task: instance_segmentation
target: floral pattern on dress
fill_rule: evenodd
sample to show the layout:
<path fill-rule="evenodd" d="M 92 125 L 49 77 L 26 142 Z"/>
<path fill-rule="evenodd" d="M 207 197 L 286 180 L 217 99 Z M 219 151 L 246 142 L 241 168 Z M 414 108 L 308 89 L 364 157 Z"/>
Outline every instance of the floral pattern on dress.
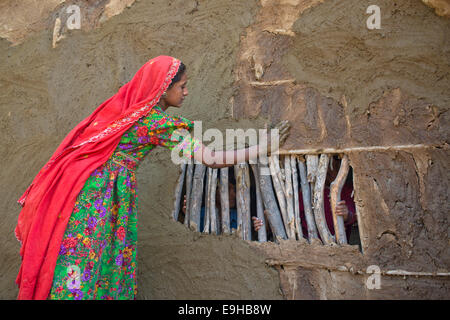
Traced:
<path fill-rule="evenodd" d="M 157 146 L 162 146 L 172 150 L 180 146 L 190 158 L 200 144 L 193 139 L 181 139 L 184 137 L 172 134 L 178 129 L 192 129 L 192 122 L 182 117 L 172 117 L 156 106 L 145 116 L 136 121 L 123 135 L 116 149 L 110 159 L 91 173 L 77 198 L 62 241 L 58 258 L 54 273 L 53 283 L 49 298 L 74 300 L 89 299 L 135 299 L 137 292 L 136 270 L 137 264 L 137 215 L 138 201 L 135 171 L 144 157 Z"/>

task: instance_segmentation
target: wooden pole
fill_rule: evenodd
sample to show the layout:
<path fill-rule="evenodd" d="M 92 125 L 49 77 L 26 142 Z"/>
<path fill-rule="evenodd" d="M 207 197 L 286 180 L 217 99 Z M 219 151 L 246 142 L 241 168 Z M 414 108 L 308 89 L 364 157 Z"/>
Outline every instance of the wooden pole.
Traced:
<path fill-rule="evenodd" d="M 219 229 L 216 204 L 216 200 L 217 180 L 217 176 L 218 170 L 216 169 L 212 169 L 211 174 L 210 181 L 211 179 L 210 200 L 210 218 L 211 234 L 219 234 Z"/>
<path fill-rule="evenodd" d="M 318 234 L 315 221 L 314 219 L 312 206 L 311 201 L 312 196 L 311 195 L 311 191 L 310 186 L 307 180 L 306 167 L 303 157 L 298 160 L 298 165 L 299 169 L 301 186 L 303 203 L 304 210 L 308 231 L 308 237 L 310 240 L 314 239 L 318 239 Z"/>
<path fill-rule="evenodd" d="M 295 155 L 291 155 L 293 156 L 290 156 L 291 168 L 292 172 L 293 198 L 295 225 L 295 229 L 297 237 L 298 240 L 303 239 L 303 234 L 301 220 L 300 216 L 299 197 L 299 189 L 297 165 L 297 158 Z M 286 158 L 290 158 L 287 155 Z"/>
<path fill-rule="evenodd" d="M 280 167 L 276 168 L 273 158 L 275 156 L 269 156 L 269 166 L 272 177 L 274 190 L 277 196 L 278 202 L 280 209 L 281 215 L 283 219 L 284 228 L 285 228 L 288 239 L 295 239 L 295 235 L 292 234 L 289 223 L 289 219 L 287 211 L 286 204 L 285 193 L 283 192 L 282 183 L 280 182 L 279 175 Z"/>
<path fill-rule="evenodd" d="M 187 164 L 183 163 L 182 165 L 181 163 L 181 173 L 179 177 L 176 189 L 175 194 L 174 208 L 172 216 L 175 221 L 178 221 L 178 218 L 181 205 L 181 199 L 184 182 L 186 171 Z"/>
<path fill-rule="evenodd" d="M 313 187 L 315 183 L 318 167 L 319 159 L 318 155 L 306 155 L 305 158 L 306 158 L 307 178 L 308 181 L 311 185 Z"/>
<path fill-rule="evenodd" d="M 324 243 L 330 245 L 334 243 L 334 239 L 329 230 L 326 221 L 324 209 L 324 190 L 327 171 L 328 170 L 329 158 L 327 154 L 321 154 L 320 158 L 316 177 L 316 181 L 314 191 L 314 214 L 317 227 L 321 238 Z"/>
<path fill-rule="evenodd" d="M 344 155 L 341 161 L 341 165 L 338 173 L 335 180 L 331 183 L 330 188 L 330 199 L 333 216 L 333 220 L 335 232 L 336 240 L 339 245 L 347 244 L 347 239 L 346 235 L 344 222 L 343 217 L 336 214 L 336 207 L 337 203 L 341 200 L 341 192 L 346 180 L 349 170 L 349 163 L 348 156 Z"/>
<path fill-rule="evenodd" d="M 285 187 L 285 177 L 282 171 L 279 160 L 279 156 L 277 155 L 271 155 L 270 158 L 272 159 L 275 170 L 278 177 L 278 179 L 280 182 L 281 189 L 283 192 L 286 197 L 287 195 Z"/>
<path fill-rule="evenodd" d="M 222 233 L 227 234 L 231 234 L 230 219 L 229 196 L 228 181 L 228 176 L 229 172 L 228 168 L 220 168 L 220 181 L 219 179 L 220 186 L 220 199 L 221 207 L 222 229 Z"/>
<path fill-rule="evenodd" d="M 237 205 L 238 221 L 238 231 L 240 236 L 244 240 L 251 240 L 251 232 L 250 203 L 250 185 L 249 168 L 247 163 L 242 163 L 235 166 L 236 186 Z"/>
<path fill-rule="evenodd" d="M 267 240 L 266 223 L 264 213 L 263 201 L 261 193 L 260 184 L 260 180 L 259 175 L 258 168 L 257 164 L 251 164 L 251 166 L 254 176 L 255 180 L 256 198 L 256 202 L 257 218 L 261 220 L 263 223 L 263 227 L 262 227 L 257 231 L 258 235 L 258 241 L 261 242 L 266 242 Z"/>
<path fill-rule="evenodd" d="M 290 156 L 284 156 L 285 179 L 285 192 L 287 209 L 288 219 L 288 223 L 290 231 L 289 231 L 293 239 L 296 239 L 296 232 L 295 217 L 294 208 L 293 189 L 292 172 L 291 165 Z"/>
<path fill-rule="evenodd" d="M 186 173 L 186 205 L 184 223 L 188 228 L 190 225 L 190 211 L 192 196 L 192 194 L 191 189 L 192 191 L 193 176 L 194 166 L 193 161 L 190 161 L 187 166 Z"/>
<path fill-rule="evenodd" d="M 210 223 L 211 209 L 211 184 L 212 168 L 208 167 L 206 169 L 206 184 L 205 205 L 205 209 L 203 229 L 202 233 L 210 233 L 210 229 L 211 221 Z"/>
<path fill-rule="evenodd" d="M 268 166 L 263 164 L 259 163 L 258 167 L 259 171 L 259 179 L 261 192 L 263 201 L 270 227 L 276 242 L 279 239 L 287 239 L 287 235 L 285 229 L 281 215 L 273 189 L 272 181 Z"/>
<path fill-rule="evenodd" d="M 352 147 L 339 149 L 333 148 L 324 148 L 308 149 L 286 150 L 278 150 L 277 154 L 281 155 L 286 154 L 297 154 L 304 155 L 313 154 L 318 155 L 323 153 L 330 154 L 344 154 L 362 152 L 383 152 L 387 151 L 410 150 L 430 149 L 439 148 L 445 148 L 445 145 L 439 144 L 432 144 L 428 145 L 424 144 L 408 144 L 404 145 L 380 146 L 370 146 Z"/>
<path fill-rule="evenodd" d="M 307 179 L 309 183 L 311 191 L 311 202 L 313 210 L 314 210 L 315 205 L 314 190 L 315 190 L 316 178 L 318 167 L 319 159 L 319 155 L 305 155 L 306 163 L 307 175 Z"/>
<path fill-rule="evenodd" d="M 192 230 L 196 231 L 200 231 L 200 225 L 201 209 L 203 193 L 204 183 L 204 179 L 206 168 L 206 166 L 202 164 L 197 164 L 194 171 L 192 187 L 191 193 L 190 214 L 190 223 L 189 225 Z"/>

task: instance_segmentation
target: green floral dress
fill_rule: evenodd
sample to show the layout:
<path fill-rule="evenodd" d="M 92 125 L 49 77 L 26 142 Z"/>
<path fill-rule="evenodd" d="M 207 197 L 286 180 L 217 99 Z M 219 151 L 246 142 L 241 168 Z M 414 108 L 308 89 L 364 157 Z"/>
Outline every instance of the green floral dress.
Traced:
<path fill-rule="evenodd" d="M 193 122 L 181 117 L 172 117 L 156 106 L 145 116 L 136 121 L 124 134 L 110 159 L 91 174 L 77 198 L 63 238 L 54 274 L 52 289 L 49 299 L 134 299 L 137 292 L 136 269 L 137 243 L 137 209 L 138 201 L 135 171 L 140 161 L 157 146 L 163 146 L 171 149 L 178 148 L 189 158 L 200 145 L 194 139 L 184 138 L 179 134 L 173 135 L 176 129 L 190 129 Z"/>

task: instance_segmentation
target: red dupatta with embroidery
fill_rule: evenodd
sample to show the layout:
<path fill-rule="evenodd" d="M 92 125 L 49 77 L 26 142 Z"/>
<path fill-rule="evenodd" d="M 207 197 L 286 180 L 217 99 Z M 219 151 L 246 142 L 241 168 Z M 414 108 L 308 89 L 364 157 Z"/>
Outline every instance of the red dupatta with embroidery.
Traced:
<path fill-rule="evenodd" d="M 18 299 L 47 299 L 52 286 L 53 276 L 62 239 L 77 196 L 83 187 L 85 182 L 92 172 L 107 161 L 116 148 L 123 134 L 136 120 L 145 115 L 158 103 L 161 96 L 167 89 L 179 69 L 180 60 L 167 56 L 160 56 L 150 60 L 140 68 L 131 81 L 121 87 L 117 93 L 97 107 L 95 111 L 70 131 L 50 159 L 37 175 L 18 202 L 22 207 L 15 231 L 17 239 L 21 242 L 20 252 L 22 259 L 20 270 L 16 280 L 19 287 Z"/>

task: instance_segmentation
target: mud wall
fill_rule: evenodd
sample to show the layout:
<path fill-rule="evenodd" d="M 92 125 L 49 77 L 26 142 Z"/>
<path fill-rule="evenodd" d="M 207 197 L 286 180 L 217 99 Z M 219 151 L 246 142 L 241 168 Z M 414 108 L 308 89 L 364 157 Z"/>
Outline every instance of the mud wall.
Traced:
<path fill-rule="evenodd" d="M 446 298 L 450 297 L 448 273 L 450 263 L 449 240 L 448 164 L 449 96 L 450 23 L 448 19 L 436 17 L 432 10 L 417 1 L 376 1 L 381 13 L 381 29 L 370 30 L 366 26 L 366 9 L 374 1 L 329 1 L 265 1 L 241 45 L 236 82 L 239 89 L 234 101 L 234 116 L 256 118 L 264 115 L 275 122 L 286 118 L 295 123 L 291 137 L 283 148 L 288 150 L 332 148 L 349 150 L 349 157 L 354 175 L 355 198 L 363 255 L 345 249 L 309 248 L 292 244 L 283 244 L 285 253 L 266 244 L 264 251 L 271 254 L 271 264 L 279 269 L 285 296 L 291 298 Z M 368 290 L 364 284 L 367 279 L 366 268 L 376 264 L 382 271 L 384 284 L 380 290 Z M 391 270 L 405 270 L 423 274 L 417 278 L 388 276 Z M 375 146 L 380 147 L 378 151 L 351 151 Z M 448 276 L 423 276 L 441 271 Z M 308 262 L 301 261 L 304 256 L 308 256 Z M 302 290 L 309 284 L 310 292 Z"/>
<path fill-rule="evenodd" d="M 237 2 L 229 1 L 174 1 L 158 0 L 137 2 L 95 28 L 85 24 L 90 22 L 81 21 L 81 30 L 62 30 L 64 37 L 53 49 L 53 27 L 56 17 L 60 17 L 63 24 L 67 18 L 64 9 L 68 2 L 54 9 L 42 23 L 47 27 L 28 35 L 20 42 L 0 40 L 0 91 L 2 148 L 1 193 L 1 247 L 3 258 L 1 263 L 0 298 L 15 299 L 17 292 L 14 282 L 19 266 L 19 243 L 15 240 L 13 232 L 20 208 L 15 202 L 67 133 L 99 104 L 117 91 L 149 58 L 162 54 L 172 55 L 181 59 L 189 68 L 190 94 L 181 113 L 187 118 L 203 120 L 206 128 L 212 126 L 228 127 L 235 122 L 227 119 L 233 82 L 232 69 L 239 46 L 240 37 L 252 22 L 258 7 L 256 1 Z M 277 272 L 265 265 L 264 259 L 245 243 L 233 237 L 205 237 L 192 233 L 169 218 L 173 203 L 173 193 L 178 175 L 178 167 L 171 164 L 168 151 L 162 149 L 156 151 L 142 163 L 138 173 L 139 207 L 138 289 L 140 298 L 162 299 L 167 298 L 200 299 L 205 298 L 281 298 Z M 95 3 L 100 7 L 86 6 L 87 1 L 79 1 L 82 15 L 84 11 L 94 17 L 93 11 L 100 10 L 92 21 L 96 24 L 107 1 Z"/>
<path fill-rule="evenodd" d="M 1 246 L 3 257 L 0 267 L 0 299 L 14 299 L 17 293 L 14 281 L 19 266 L 18 245 L 13 233 L 19 210 L 16 201 L 67 133 L 99 104 L 117 91 L 147 59 L 162 54 L 177 56 L 188 66 L 190 93 L 180 113 L 191 120 L 202 120 L 204 128 L 261 127 L 265 121 L 292 120 L 293 128 L 285 149 L 368 146 L 423 145 L 427 147 L 395 151 L 350 153 L 363 252 L 354 247 L 318 247 L 287 241 L 279 245 L 249 243 L 232 236 L 207 236 L 192 232 L 170 218 L 178 169 L 170 162 L 167 150 L 156 150 L 141 164 L 138 174 L 139 202 L 138 297 L 144 299 L 222 299 L 433 298 L 449 298 L 449 277 L 383 277 L 382 290 L 368 290 L 364 285 L 367 275 L 363 272 L 368 265 L 376 264 L 383 270 L 398 269 L 421 272 L 449 272 L 448 181 L 448 122 L 450 58 L 450 25 L 445 2 L 430 1 L 431 9 L 418 0 L 376 1 L 381 8 L 382 30 L 368 30 L 365 26 L 369 1 L 299 0 L 269 1 L 165 1 L 159 0 L 111 1 L 42 1 L 39 12 L 29 7 L 18 8 L 13 1 L 3 1 L 0 17 L 0 76 L 1 186 Z M 65 10 L 71 3 L 81 7 L 81 30 L 70 30 L 65 27 L 68 16 Z"/>

